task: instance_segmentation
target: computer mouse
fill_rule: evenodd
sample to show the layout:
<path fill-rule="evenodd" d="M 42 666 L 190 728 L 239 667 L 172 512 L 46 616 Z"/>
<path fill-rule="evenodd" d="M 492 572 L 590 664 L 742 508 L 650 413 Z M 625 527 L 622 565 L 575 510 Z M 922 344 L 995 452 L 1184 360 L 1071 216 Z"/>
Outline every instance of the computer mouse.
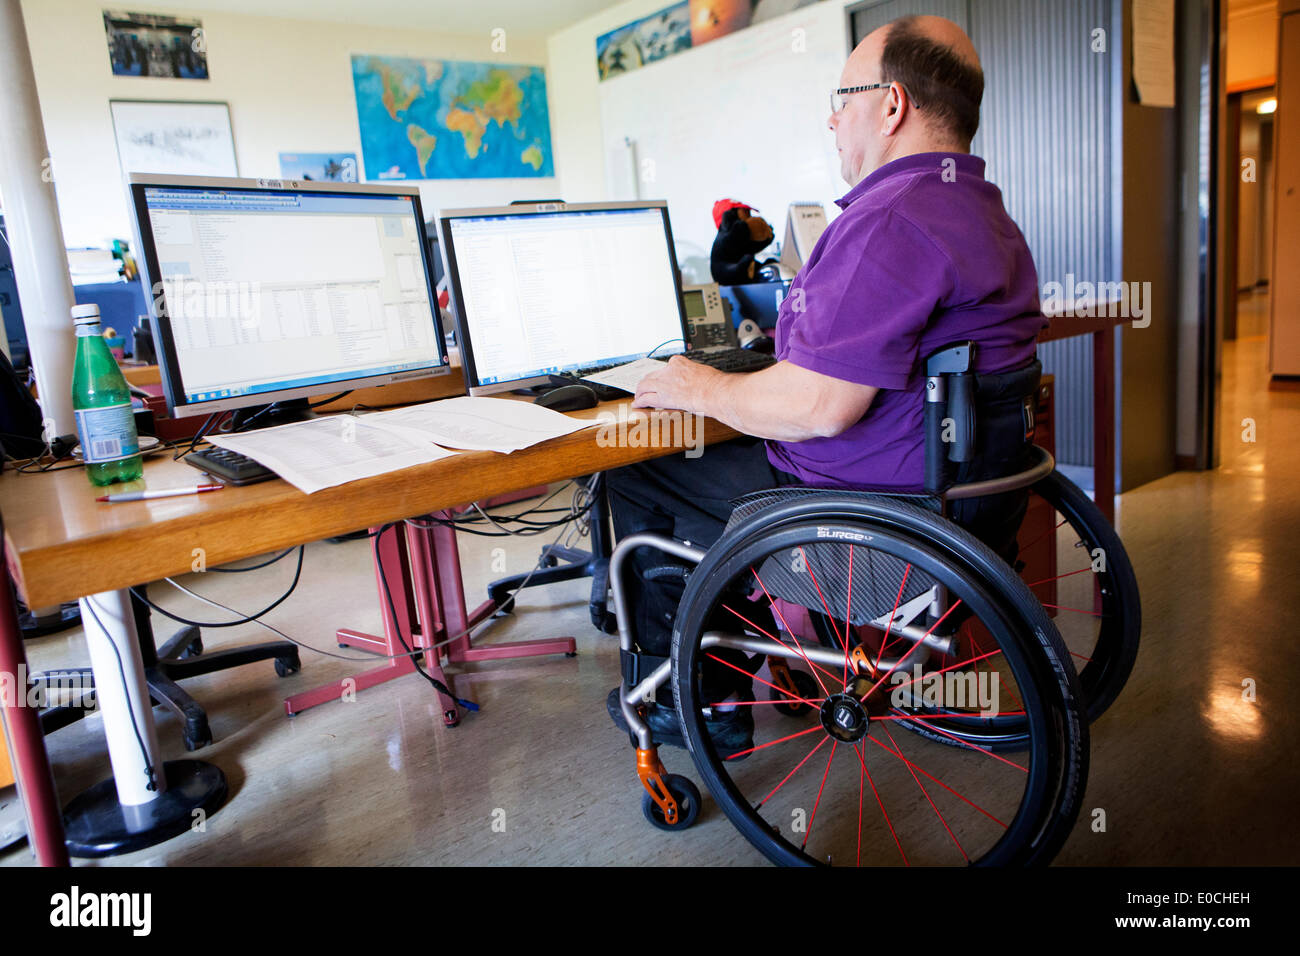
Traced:
<path fill-rule="evenodd" d="M 561 412 L 580 410 L 594 408 L 599 402 L 595 391 L 586 385 L 574 384 L 559 387 L 545 393 L 534 400 L 535 404 Z"/>

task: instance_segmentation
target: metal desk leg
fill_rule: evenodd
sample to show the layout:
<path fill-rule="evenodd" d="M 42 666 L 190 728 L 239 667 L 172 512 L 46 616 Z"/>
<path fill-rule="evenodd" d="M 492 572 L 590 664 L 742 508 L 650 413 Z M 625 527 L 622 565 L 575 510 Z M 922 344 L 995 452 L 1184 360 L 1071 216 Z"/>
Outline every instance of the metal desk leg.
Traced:
<path fill-rule="evenodd" d="M 70 861 L 64 841 L 64 827 L 37 708 L 26 706 L 27 668 L 17 613 L 6 562 L 0 561 L 0 680 L 9 684 L 8 688 L 0 687 L 0 708 L 3 712 L 3 723 L 14 766 L 16 781 L 24 809 L 30 844 L 41 866 L 68 866 Z"/>
<path fill-rule="evenodd" d="M 157 844 L 189 829 L 196 819 L 196 809 L 210 815 L 223 803 L 227 790 L 225 777 L 217 767 L 198 760 L 161 761 L 148 686 L 145 677 L 129 590 L 117 590 L 80 599 L 82 619 L 95 680 L 96 701 L 103 720 L 113 775 L 73 799 L 66 811 L 67 844 L 72 855 L 98 857 L 133 851 Z"/>

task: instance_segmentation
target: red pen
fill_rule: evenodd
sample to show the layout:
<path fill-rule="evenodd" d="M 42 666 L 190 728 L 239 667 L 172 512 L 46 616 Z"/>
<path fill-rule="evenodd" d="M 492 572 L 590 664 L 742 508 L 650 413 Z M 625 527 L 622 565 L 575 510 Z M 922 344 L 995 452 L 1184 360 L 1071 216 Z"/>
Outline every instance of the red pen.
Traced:
<path fill-rule="evenodd" d="M 95 499 L 100 502 L 116 503 L 186 495 L 220 490 L 226 486 L 220 484 L 204 484 L 195 486 L 171 489 L 138 491 L 118 494 L 100 496 Z"/>

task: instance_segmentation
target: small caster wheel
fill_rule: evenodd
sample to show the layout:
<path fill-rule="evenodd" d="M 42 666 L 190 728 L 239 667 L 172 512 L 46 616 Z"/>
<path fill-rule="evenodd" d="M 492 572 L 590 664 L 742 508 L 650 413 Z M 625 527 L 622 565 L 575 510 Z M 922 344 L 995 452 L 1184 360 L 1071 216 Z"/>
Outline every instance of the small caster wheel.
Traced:
<path fill-rule="evenodd" d="M 459 725 L 460 721 L 459 711 L 452 709 L 444 711 L 443 716 L 445 727 L 453 728 Z"/>
<path fill-rule="evenodd" d="M 542 557 L 540 564 L 544 567 L 554 567 L 558 565 L 558 559 L 549 553 Z"/>
<path fill-rule="evenodd" d="M 205 725 L 195 728 L 186 728 L 184 735 L 184 743 L 187 751 L 194 751 L 199 749 L 212 743 L 212 736 L 209 728 Z"/>
<path fill-rule="evenodd" d="M 512 594 L 499 604 L 495 613 L 498 616 L 504 616 L 513 613 L 515 606 L 514 596 Z"/>
<path fill-rule="evenodd" d="M 274 659 L 274 665 L 277 675 L 282 678 L 290 675 L 299 671 L 301 667 L 300 661 L 296 654 L 292 658 L 286 657 L 282 657 Z"/>
<path fill-rule="evenodd" d="M 576 658 L 578 655 L 576 651 L 572 651 L 570 652 L 565 652 L 565 658 Z"/>
<path fill-rule="evenodd" d="M 180 655 L 180 659 L 185 659 L 194 658 L 202 655 L 204 648 L 201 637 L 195 637 L 184 649 Z"/>
<path fill-rule="evenodd" d="M 815 678 L 805 671 L 790 669 L 789 673 L 794 684 L 796 693 L 806 699 L 817 699 L 824 696 Z M 779 702 L 772 705 L 776 711 L 788 717 L 798 717 L 812 709 L 810 705 L 800 702 L 791 700 L 774 688 L 769 688 L 768 693 L 769 699 L 775 701 L 782 700 L 787 702 Z"/>
<path fill-rule="evenodd" d="M 689 778 L 674 774 L 668 774 L 663 779 L 678 807 L 677 821 L 671 824 L 666 822 L 662 810 L 648 792 L 644 794 L 642 800 L 642 812 L 646 819 L 656 828 L 671 831 L 682 830 L 691 826 L 698 816 L 701 805 L 701 796 L 699 790 Z"/>

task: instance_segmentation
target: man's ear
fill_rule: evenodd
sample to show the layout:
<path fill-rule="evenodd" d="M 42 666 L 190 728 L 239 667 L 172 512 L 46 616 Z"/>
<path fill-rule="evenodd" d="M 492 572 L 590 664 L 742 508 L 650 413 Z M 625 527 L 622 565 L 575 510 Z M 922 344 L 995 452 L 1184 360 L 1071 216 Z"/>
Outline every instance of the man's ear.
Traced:
<path fill-rule="evenodd" d="M 895 82 L 891 84 L 889 91 L 883 98 L 883 110 L 882 135 L 889 136 L 895 134 L 910 109 L 910 104 L 901 85 Z"/>

